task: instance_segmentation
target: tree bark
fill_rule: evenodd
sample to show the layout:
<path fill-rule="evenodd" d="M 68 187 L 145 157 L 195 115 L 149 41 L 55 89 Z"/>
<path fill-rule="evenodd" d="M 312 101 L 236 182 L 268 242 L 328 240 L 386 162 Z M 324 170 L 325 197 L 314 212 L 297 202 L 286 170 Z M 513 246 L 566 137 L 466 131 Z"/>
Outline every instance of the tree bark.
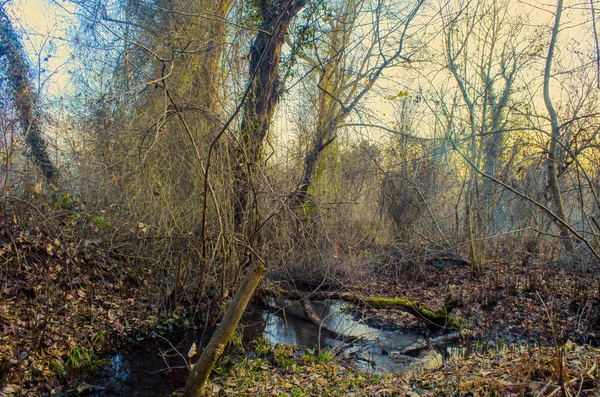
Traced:
<path fill-rule="evenodd" d="M 227 344 L 233 335 L 240 320 L 264 273 L 265 267 L 261 262 L 257 261 L 254 266 L 248 270 L 234 297 L 232 302 L 218 327 L 198 361 L 193 367 L 184 389 L 184 397 L 200 397 L 205 395 L 205 384 L 215 363 L 221 356 Z"/>
<path fill-rule="evenodd" d="M 34 161 L 40 168 L 45 179 L 50 183 L 55 182 L 58 174 L 48 155 L 46 145 L 42 133 L 38 115 L 36 109 L 38 98 L 31 83 L 29 67 L 23 47 L 5 11 L 0 8 L 0 57 L 5 57 L 8 65 L 7 74 L 16 108 L 18 119 L 22 126 L 26 144 L 28 145 Z"/>
<path fill-rule="evenodd" d="M 244 216 L 247 210 L 250 192 L 252 173 L 256 165 L 261 159 L 261 150 L 263 141 L 270 127 L 272 118 L 280 95 L 279 67 L 282 47 L 288 32 L 289 25 L 297 14 L 306 4 L 306 0 L 260 0 L 260 9 L 262 20 L 260 28 L 254 39 L 250 52 L 250 65 L 249 72 L 251 76 L 257 74 L 245 105 L 241 125 L 241 134 L 240 145 L 235 152 L 234 167 L 234 222 L 236 231 L 240 231 L 244 222 Z"/>
<path fill-rule="evenodd" d="M 548 183 L 556 210 L 556 215 L 561 218 L 564 222 L 568 222 L 566 215 L 563 198 L 558 178 L 557 162 L 558 142 L 560 135 L 560 128 L 557 114 L 550 97 L 550 89 L 549 85 L 551 74 L 551 67 L 559 29 L 563 6 L 563 0 L 559 0 L 557 6 L 555 21 L 552 32 L 552 36 L 546 60 L 544 75 L 543 95 L 545 104 L 551 119 L 551 141 L 547 156 Z M 572 252 L 574 248 L 569 231 L 564 225 L 560 225 L 560 233 L 563 238 L 563 242 L 566 252 Z"/>
<path fill-rule="evenodd" d="M 437 329 L 457 329 L 460 325 L 460 319 L 452 316 L 450 313 L 457 302 L 449 298 L 444 306 L 436 310 L 432 310 L 422 306 L 417 302 L 404 298 L 391 298 L 367 297 L 348 292 L 320 292 L 304 293 L 296 291 L 289 291 L 283 290 L 278 291 L 276 295 L 291 299 L 296 299 L 304 302 L 308 299 L 319 300 L 330 300 L 328 299 L 342 300 L 346 302 L 365 305 L 375 309 L 399 309 L 408 313 L 425 322 L 430 328 Z"/>

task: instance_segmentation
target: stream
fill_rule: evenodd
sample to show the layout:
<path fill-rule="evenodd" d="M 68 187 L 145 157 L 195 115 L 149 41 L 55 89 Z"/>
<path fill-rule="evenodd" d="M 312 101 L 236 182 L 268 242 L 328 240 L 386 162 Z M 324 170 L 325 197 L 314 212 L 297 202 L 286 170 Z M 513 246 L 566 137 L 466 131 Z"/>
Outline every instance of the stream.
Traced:
<path fill-rule="evenodd" d="M 375 328 L 358 321 L 344 310 L 345 303 L 338 301 L 312 302 L 315 312 L 334 333 L 320 328 L 304 318 L 303 310 L 297 303 L 287 302 L 276 306 L 274 302 L 269 307 L 247 313 L 242 321 L 244 343 L 263 336 L 272 344 L 282 343 L 308 347 L 316 350 L 338 348 L 355 368 L 368 372 L 378 374 L 402 372 L 418 359 L 396 353 L 400 350 L 418 340 L 418 335 Z M 150 338 L 122 350 L 117 354 L 106 358 L 102 367 L 85 378 L 83 395 L 100 397 L 109 396 L 166 396 L 184 385 L 189 372 L 182 356 L 186 355 L 192 343 L 198 342 L 200 335 L 187 335 L 183 337 Z M 346 346 L 350 339 L 355 339 L 354 343 Z"/>
<path fill-rule="evenodd" d="M 246 317 L 247 325 L 244 335 L 245 339 L 252 339 L 262 335 L 272 344 L 280 343 L 291 344 L 313 348 L 317 350 L 342 347 L 343 353 L 349 356 L 353 365 L 363 371 L 376 374 L 395 373 L 403 372 L 409 364 L 416 360 L 412 357 L 396 354 L 399 350 L 412 344 L 420 337 L 416 334 L 404 333 L 400 331 L 384 330 L 372 327 L 356 319 L 344 310 L 346 303 L 339 301 L 315 301 L 311 303 L 315 312 L 328 328 L 334 330 L 339 336 L 318 327 L 306 320 L 302 309 L 298 303 L 287 301 L 283 305 L 271 304 L 271 308 L 276 307 L 280 310 L 267 309 L 252 313 Z M 349 347 L 343 348 L 348 342 L 358 336 L 358 341 Z"/>

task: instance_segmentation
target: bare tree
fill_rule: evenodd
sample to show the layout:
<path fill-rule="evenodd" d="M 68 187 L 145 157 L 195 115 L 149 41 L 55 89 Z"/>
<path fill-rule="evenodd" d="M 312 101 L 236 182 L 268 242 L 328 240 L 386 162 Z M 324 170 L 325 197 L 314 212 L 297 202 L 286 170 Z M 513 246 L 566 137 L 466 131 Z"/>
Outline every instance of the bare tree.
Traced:
<path fill-rule="evenodd" d="M 0 56 L 5 58 L 8 66 L 7 73 L 18 118 L 22 126 L 25 141 L 29 147 L 33 160 L 40 168 L 47 182 L 52 183 L 57 183 L 58 172 L 49 157 L 43 135 L 38 106 L 38 98 L 35 87 L 32 85 L 28 61 L 22 45 L 18 36 L 11 23 L 9 18 L 4 9 L 0 9 Z"/>
<path fill-rule="evenodd" d="M 337 137 L 337 133 L 344 123 L 359 106 L 368 93 L 374 88 L 385 71 L 401 64 L 409 64 L 416 50 L 407 46 L 412 36 L 410 28 L 424 2 L 419 0 L 407 10 L 405 15 L 389 15 L 384 12 L 384 7 L 393 7 L 393 3 L 377 2 L 375 10 L 366 10 L 369 15 L 374 15 L 374 19 L 370 24 L 370 37 L 365 37 L 364 32 L 359 32 L 360 38 L 353 37 L 355 41 L 369 40 L 365 46 L 361 46 L 351 41 L 360 21 L 362 1 L 346 1 L 337 11 L 336 15 L 330 22 L 322 46 L 315 46 L 315 55 L 303 57 L 317 73 L 316 118 L 312 131 L 312 138 L 303 161 L 304 165 L 303 171 L 297 191 L 298 196 L 303 203 L 307 202 L 309 189 L 313 183 L 313 176 L 321 154 Z M 392 26 L 385 29 L 381 26 L 391 21 Z"/>
<path fill-rule="evenodd" d="M 544 71 L 544 86 L 543 90 L 544 100 L 547 109 L 550 116 L 551 126 L 551 140 L 547 155 L 548 183 L 554 203 L 556 213 L 564 222 L 568 222 L 561 190 L 558 177 L 557 162 L 557 155 L 560 136 L 560 128 L 557 113 L 553 106 L 550 94 L 550 83 L 552 62 L 560 26 L 560 21 L 563 9 L 563 0 L 559 0 L 557 5 L 551 41 L 548 48 L 548 54 L 546 58 L 546 65 Z M 564 246 L 568 253 L 574 249 L 569 230 L 563 223 L 560 228 Z"/>
<path fill-rule="evenodd" d="M 249 204 L 253 174 L 257 164 L 261 162 L 262 143 L 270 128 L 273 115 L 281 94 L 281 84 L 279 74 L 281 48 L 285 41 L 291 21 L 306 4 L 306 0 L 260 0 L 259 7 L 261 19 L 260 28 L 255 37 L 252 44 L 249 57 L 249 70 L 251 84 L 245 105 L 242 118 L 240 140 L 234 155 L 234 221 L 237 231 L 241 231 L 248 210 L 252 208 Z"/>
<path fill-rule="evenodd" d="M 518 21 L 523 17 L 510 12 L 510 2 L 500 1 L 485 2 L 477 1 L 466 3 L 444 23 L 446 65 L 456 83 L 463 104 L 468 134 L 464 141 L 469 143 L 468 151 L 471 163 L 482 168 L 487 175 L 498 177 L 508 168 L 511 156 L 506 153 L 506 146 L 510 139 L 509 130 L 518 110 L 514 105 L 519 101 L 517 84 L 519 77 L 532 62 L 534 42 L 527 35 L 524 24 Z M 504 191 L 488 179 L 481 180 L 471 168 L 468 180 L 465 208 L 466 230 L 470 244 L 471 259 L 475 264 L 480 260 L 474 240 L 505 229 L 504 205 L 502 196 Z"/>

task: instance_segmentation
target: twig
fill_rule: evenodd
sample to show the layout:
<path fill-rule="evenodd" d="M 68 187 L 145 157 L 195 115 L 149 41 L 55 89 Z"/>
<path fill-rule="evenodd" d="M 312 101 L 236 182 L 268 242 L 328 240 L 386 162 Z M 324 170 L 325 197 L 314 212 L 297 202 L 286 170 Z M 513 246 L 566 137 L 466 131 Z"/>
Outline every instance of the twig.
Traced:
<path fill-rule="evenodd" d="M 162 336 L 153 332 L 152 335 L 153 336 L 158 337 L 162 339 L 168 343 L 171 347 L 184 361 L 188 370 L 190 370 L 191 369 L 189 364 L 187 360 L 173 345 L 169 340 Z"/>
<path fill-rule="evenodd" d="M 554 395 L 559 391 L 561 390 L 561 387 L 557 387 L 552 393 L 548 395 L 548 397 L 552 397 Z"/>
<path fill-rule="evenodd" d="M 165 372 L 174 369 L 182 369 L 186 368 L 189 369 L 189 367 L 187 366 L 182 366 L 172 367 L 168 366 L 170 367 L 154 371 L 148 372 L 150 374 L 155 374 Z"/>
<path fill-rule="evenodd" d="M 32 204 L 24 200 L 11 196 L 6 196 L 4 197 L 8 200 L 12 200 L 20 202 L 25 204 L 34 209 L 43 219 L 46 223 L 51 224 L 51 223 L 44 215 L 39 209 Z"/>
<path fill-rule="evenodd" d="M 548 388 L 552 383 L 552 381 L 548 381 L 548 382 L 540 392 L 537 396 L 537 397 L 541 397 Z"/>

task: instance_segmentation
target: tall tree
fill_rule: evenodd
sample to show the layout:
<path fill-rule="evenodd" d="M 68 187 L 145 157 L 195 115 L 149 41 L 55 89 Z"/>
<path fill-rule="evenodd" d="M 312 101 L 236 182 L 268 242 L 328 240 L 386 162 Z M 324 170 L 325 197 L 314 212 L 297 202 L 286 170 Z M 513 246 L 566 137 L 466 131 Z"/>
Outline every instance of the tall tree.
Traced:
<path fill-rule="evenodd" d="M 270 128 L 273 115 L 281 93 L 281 84 L 279 75 L 281 52 L 281 48 L 285 41 L 289 27 L 294 18 L 307 2 L 306 0 L 261 0 L 259 4 L 260 18 L 259 29 L 250 48 L 249 62 L 250 86 L 242 116 L 240 141 L 235 152 L 234 167 L 234 221 L 237 231 L 241 231 L 244 223 L 247 211 L 252 208 L 249 204 L 253 174 L 257 164 L 261 162 L 262 143 Z"/>
<path fill-rule="evenodd" d="M 40 168 L 47 182 L 51 183 L 57 181 L 58 173 L 48 154 L 46 144 L 43 137 L 38 106 L 39 99 L 35 88 L 31 82 L 31 76 L 28 61 L 22 44 L 9 18 L 4 9 L 0 7 L 0 57 L 5 57 L 7 65 L 7 74 L 17 113 L 18 120 L 21 124 L 26 143 L 29 147 L 33 160 Z"/>
<path fill-rule="evenodd" d="M 563 9 L 563 0 L 559 0 L 557 5 L 554 24 L 552 31 L 552 35 L 548 50 L 544 72 L 544 77 L 543 94 L 546 107 L 550 116 L 551 128 L 551 140 L 547 155 L 548 184 L 555 207 L 556 215 L 561 218 L 564 222 L 569 223 L 566 214 L 565 207 L 558 176 L 557 157 L 559 141 L 561 134 L 561 129 L 558 120 L 558 116 L 551 99 L 550 94 L 550 85 L 552 62 L 560 26 L 560 21 Z M 572 252 L 574 248 L 569 229 L 564 224 L 560 224 L 560 228 L 564 246 L 567 252 Z"/>
<path fill-rule="evenodd" d="M 312 127 L 312 136 L 303 162 L 304 168 L 297 191 L 298 196 L 303 204 L 308 198 L 308 192 L 313 183 L 313 177 L 320 158 L 325 149 L 335 141 L 339 130 L 377 83 L 387 69 L 403 64 L 409 64 L 415 51 L 407 48 L 407 43 L 412 37 L 410 30 L 411 24 L 424 3 L 420 0 L 410 6 L 405 15 L 398 15 L 394 9 L 394 16 L 384 13 L 384 7 L 394 8 L 394 2 L 377 2 L 375 10 L 362 10 L 363 1 L 350 0 L 343 2 L 323 29 L 321 46 L 315 45 L 315 55 L 303 57 L 318 74 L 316 89 L 318 90 L 315 103 L 316 118 Z M 368 15 L 371 35 L 367 37 L 361 29 L 356 39 L 356 31 L 363 22 L 360 18 L 364 15 Z M 367 41 L 366 45 L 359 45 L 361 41 Z M 393 24 L 384 28 L 387 23 Z"/>
<path fill-rule="evenodd" d="M 472 1 L 464 3 L 455 14 L 450 16 L 444 26 L 445 38 L 444 42 L 445 66 L 450 72 L 462 100 L 462 114 L 466 118 L 465 129 L 468 133 L 464 138 L 468 145 L 468 155 L 471 163 L 488 175 L 498 179 L 507 167 L 506 146 L 510 139 L 509 125 L 519 111 L 515 106 L 518 100 L 518 78 L 536 56 L 534 49 L 535 40 L 529 39 L 524 21 L 527 17 L 512 10 L 509 2 L 502 0 L 487 1 Z M 507 221 L 504 210 L 503 190 L 490 179 L 482 180 L 470 165 L 465 202 L 465 227 L 470 246 L 471 259 L 475 264 L 479 261 L 475 240 L 499 231 L 506 231 Z M 479 242 L 479 247 L 483 247 L 483 242 Z"/>

